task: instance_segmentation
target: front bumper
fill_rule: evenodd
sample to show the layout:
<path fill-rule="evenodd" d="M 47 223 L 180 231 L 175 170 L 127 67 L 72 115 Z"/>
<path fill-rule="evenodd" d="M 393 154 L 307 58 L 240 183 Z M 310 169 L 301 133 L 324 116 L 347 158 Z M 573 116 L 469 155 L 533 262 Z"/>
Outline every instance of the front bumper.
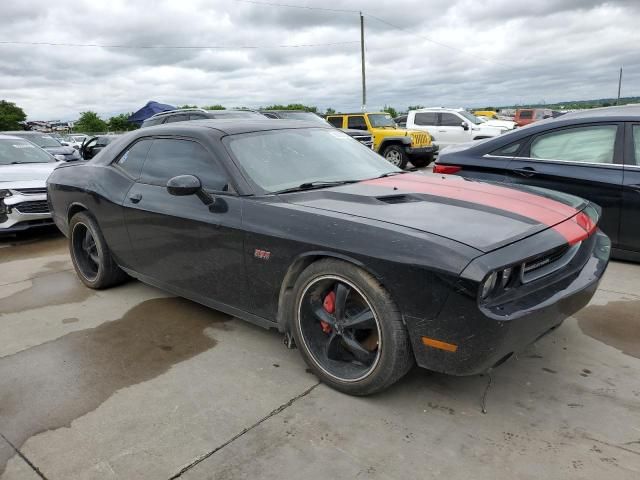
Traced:
<path fill-rule="evenodd" d="M 47 196 L 45 192 L 40 194 L 15 194 L 2 200 L 5 206 L 5 212 L 0 212 L 0 233 L 5 233 L 25 230 L 33 227 L 53 224 L 47 201 Z"/>
<path fill-rule="evenodd" d="M 585 264 L 573 273 L 529 295 L 525 298 L 489 309 L 479 305 L 477 298 L 457 290 L 451 292 L 439 315 L 432 319 L 406 318 L 416 360 L 421 367 L 453 375 L 470 375 L 484 372 L 508 359 L 512 354 L 520 352 L 530 344 L 558 326 L 567 318 L 585 306 L 591 299 L 608 264 L 611 244 L 607 236 L 598 230 L 593 236 Z M 425 344 L 424 337 L 441 341 L 456 347 L 455 351 L 441 349 Z M 500 317 L 496 311 L 509 311 L 509 315 Z"/>
<path fill-rule="evenodd" d="M 431 156 L 435 155 L 438 151 L 439 147 L 433 143 L 432 145 L 424 147 L 406 147 L 405 150 L 406 154 L 410 157 L 422 157 Z"/>

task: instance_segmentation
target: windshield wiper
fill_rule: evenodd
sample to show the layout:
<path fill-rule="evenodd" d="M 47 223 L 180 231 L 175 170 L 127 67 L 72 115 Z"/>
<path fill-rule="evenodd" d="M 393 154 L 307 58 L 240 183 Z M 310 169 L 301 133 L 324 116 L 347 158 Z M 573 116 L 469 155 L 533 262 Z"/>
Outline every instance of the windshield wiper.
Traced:
<path fill-rule="evenodd" d="M 320 181 L 306 182 L 299 185 L 298 186 L 272 192 L 272 194 L 279 194 L 303 191 L 342 185 L 360 182 L 360 180 L 342 180 L 340 181 Z"/>

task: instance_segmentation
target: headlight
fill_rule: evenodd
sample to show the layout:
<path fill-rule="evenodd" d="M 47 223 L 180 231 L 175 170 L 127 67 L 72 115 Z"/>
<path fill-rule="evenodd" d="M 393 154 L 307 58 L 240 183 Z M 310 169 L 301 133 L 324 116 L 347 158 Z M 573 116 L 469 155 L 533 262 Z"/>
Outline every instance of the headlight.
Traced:
<path fill-rule="evenodd" d="M 497 272 L 492 272 L 485 280 L 482 285 L 481 298 L 486 299 L 495 287 L 497 280 L 497 276 L 498 278 Z"/>
<path fill-rule="evenodd" d="M 0 189 L 0 199 L 8 197 L 13 195 L 12 194 L 11 191 L 6 189 L 2 189 L 1 191 Z"/>
<path fill-rule="evenodd" d="M 486 277 L 480 288 L 480 296 L 483 301 L 493 295 L 498 295 L 513 286 L 516 269 L 512 267 L 508 267 L 503 269 L 494 271 Z"/>
<path fill-rule="evenodd" d="M 59 161 L 64 161 L 66 157 L 65 156 L 64 154 L 54 154 L 53 156 Z"/>

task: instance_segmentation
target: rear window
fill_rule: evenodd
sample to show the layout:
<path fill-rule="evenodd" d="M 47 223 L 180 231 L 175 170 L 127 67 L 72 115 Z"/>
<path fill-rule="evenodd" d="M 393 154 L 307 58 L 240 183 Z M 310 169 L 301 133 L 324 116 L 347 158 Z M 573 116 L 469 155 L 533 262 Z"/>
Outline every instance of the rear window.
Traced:
<path fill-rule="evenodd" d="M 522 119 L 532 119 L 533 117 L 533 111 L 531 110 L 523 110 L 519 112 L 519 118 Z"/>

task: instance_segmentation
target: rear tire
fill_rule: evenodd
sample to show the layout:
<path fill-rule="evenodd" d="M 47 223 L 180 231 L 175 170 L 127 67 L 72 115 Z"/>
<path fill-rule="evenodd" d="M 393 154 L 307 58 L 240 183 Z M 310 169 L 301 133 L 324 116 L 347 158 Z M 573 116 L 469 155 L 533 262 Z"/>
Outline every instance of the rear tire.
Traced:
<path fill-rule="evenodd" d="M 325 259 L 313 263 L 301 273 L 295 284 L 291 328 L 294 339 L 305 361 L 321 381 L 335 389 L 351 395 L 368 395 L 384 390 L 404 376 L 414 364 L 414 358 L 408 334 L 402 320 L 400 313 L 391 296 L 373 276 L 349 263 L 332 259 Z"/>
<path fill-rule="evenodd" d="M 391 145 L 386 147 L 383 153 L 383 157 L 393 165 L 399 168 L 403 169 L 406 167 L 408 160 L 407 156 L 403 148 L 397 145 Z"/>
<path fill-rule="evenodd" d="M 115 262 L 112 257 L 110 251 L 95 219 L 86 212 L 79 212 L 72 217 L 69 226 L 69 245 L 72 262 L 79 278 L 87 287 L 94 289 L 103 289 L 120 284 L 127 280 L 128 276 Z"/>

